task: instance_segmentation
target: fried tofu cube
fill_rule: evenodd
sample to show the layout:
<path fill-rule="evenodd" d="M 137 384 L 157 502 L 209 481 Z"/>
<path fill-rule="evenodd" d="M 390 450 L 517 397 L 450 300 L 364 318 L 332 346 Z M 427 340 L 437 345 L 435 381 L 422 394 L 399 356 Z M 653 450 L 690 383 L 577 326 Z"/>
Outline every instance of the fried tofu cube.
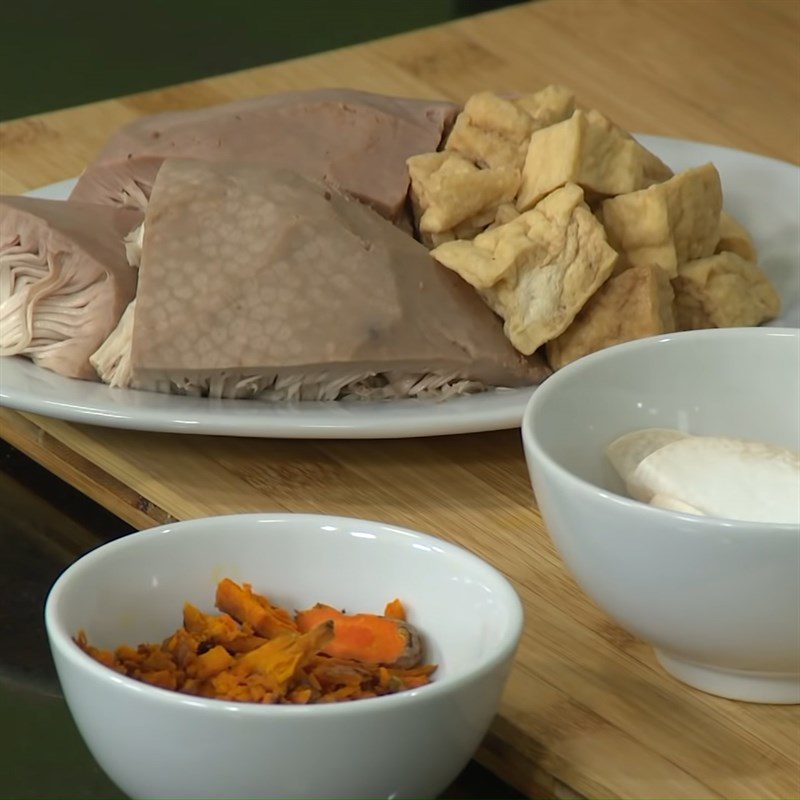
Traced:
<path fill-rule="evenodd" d="M 520 215 L 512 201 L 498 205 L 496 212 L 482 213 L 465 221 L 452 229 L 441 233 L 433 233 L 427 234 L 422 232 L 420 237 L 423 243 L 430 248 L 436 247 L 443 243 L 460 239 L 473 239 L 482 231 L 491 230 L 512 220 Z"/>
<path fill-rule="evenodd" d="M 525 111 L 533 120 L 532 130 L 537 130 L 555 124 L 571 117 L 575 110 L 575 97 L 573 92 L 565 87 L 558 85 L 548 85 L 537 92 L 516 98 L 512 101 L 517 107 Z"/>
<path fill-rule="evenodd" d="M 643 188 L 653 181 L 645 175 L 645 164 L 652 173 L 655 168 L 653 159 L 658 160 L 631 137 L 598 112 L 579 109 L 567 120 L 533 132 L 528 147 L 522 174 L 522 183 L 516 204 L 520 211 L 528 210 L 551 192 L 569 182 L 577 183 L 585 190 L 599 195 L 610 196 L 629 193 Z"/>
<path fill-rule="evenodd" d="M 420 233 L 420 239 L 423 244 L 430 249 L 435 248 L 442 244 L 455 241 L 459 238 L 452 229 L 441 233 Z M 465 239 L 470 237 L 461 237 Z"/>
<path fill-rule="evenodd" d="M 695 260 L 680 265 L 673 286 L 675 293 L 675 311 L 678 328 L 682 330 L 722 327 L 754 326 L 776 317 L 780 313 L 781 301 L 777 291 L 759 267 L 733 252 L 724 252 Z"/>
<path fill-rule="evenodd" d="M 485 227 L 491 221 L 498 206 L 513 199 L 519 183 L 519 171 L 509 167 L 480 169 L 460 154 L 450 151 L 424 154 L 411 157 L 407 161 L 411 182 L 412 201 L 420 232 L 424 234 L 447 232 L 464 222 L 481 215 L 486 215 Z"/>
<path fill-rule="evenodd" d="M 490 230 L 512 221 L 520 216 L 520 212 L 518 211 L 513 203 L 504 203 L 497 207 L 494 219 L 489 225 L 487 230 Z"/>
<path fill-rule="evenodd" d="M 598 111 L 590 109 L 586 111 L 587 116 L 591 121 L 593 125 L 611 135 L 620 136 L 635 143 L 638 156 L 642 166 L 642 178 L 643 184 L 640 188 L 645 188 L 655 183 L 659 183 L 669 179 L 674 175 L 673 171 L 653 153 L 636 140 L 624 129 L 617 125 Z"/>
<path fill-rule="evenodd" d="M 463 240 L 444 242 L 431 251 L 431 255 L 445 266 L 454 271 L 479 291 L 490 289 L 494 285 L 519 262 L 523 262 L 532 246 L 527 236 L 528 220 L 522 218 L 522 216 L 511 222 L 480 234 L 471 241 Z"/>
<path fill-rule="evenodd" d="M 588 301 L 565 332 L 546 344 L 547 359 L 552 369 L 558 369 L 581 357 L 616 344 L 674 331 L 673 290 L 666 273 L 658 267 L 646 266 L 629 269 L 608 279 Z"/>
<path fill-rule="evenodd" d="M 630 267 L 654 265 L 664 270 L 671 279 L 677 276 L 679 264 L 712 255 L 719 239 L 719 224 L 722 205 L 722 193 L 719 174 L 711 163 L 679 173 L 666 181 L 644 189 L 605 200 L 602 204 L 601 215 L 610 243 L 620 254 L 619 271 Z"/>
<path fill-rule="evenodd" d="M 484 214 L 480 214 L 457 225 L 453 228 L 443 232 L 430 232 L 420 231 L 420 240 L 429 248 L 435 247 L 443 243 L 463 239 L 472 240 L 487 227 L 487 218 L 490 222 L 492 217 Z"/>
<path fill-rule="evenodd" d="M 441 244 L 431 254 L 445 266 L 457 272 L 480 292 L 487 304 L 503 319 L 506 336 L 519 351 L 528 355 L 566 329 L 586 302 L 611 274 L 618 255 L 607 243 L 604 230 L 583 201 L 583 191 L 576 184 L 568 184 L 547 197 L 534 208 L 505 224 L 480 234 L 472 241 L 458 241 Z"/>
<path fill-rule="evenodd" d="M 528 113 L 509 100 L 487 91 L 472 95 L 457 118 L 445 146 L 445 151 L 455 151 L 479 165 L 491 168 L 500 167 L 521 168 L 530 134 L 533 129 L 533 119 Z"/>
<path fill-rule="evenodd" d="M 757 252 L 753 241 L 746 229 L 733 217 L 723 210 L 720 215 L 719 238 L 715 251 L 716 253 L 729 252 L 735 253 L 745 260 L 757 264 Z"/>
<path fill-rule="evenodd" d="M 672 169 L 663 162 L 653 153 L 642 145 L 637 142 L 639 145 L 639 153 L 642 161 L 644 186 L 641 188 L 646 188 L 656 183 L 660 183 L 670 179 L 675 175 Z"/>

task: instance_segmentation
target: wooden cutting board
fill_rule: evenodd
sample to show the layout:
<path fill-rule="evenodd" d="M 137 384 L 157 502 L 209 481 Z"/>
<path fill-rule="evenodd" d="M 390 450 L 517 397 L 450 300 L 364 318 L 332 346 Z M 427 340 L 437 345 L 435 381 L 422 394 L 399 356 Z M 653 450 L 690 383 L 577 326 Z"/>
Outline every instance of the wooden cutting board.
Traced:
<path fill-rule="evenodd" d="M 317 511 L 379 519 L 424 530 L 467 546 L 505 572 L 519 590 L 526 609 L 525 633 L 499 715 L 478 757 L 484 764 L 533 797 L 572 792 L 605 797 L 788 797 L 800 795 L 800 708 L 741 704 L 705 695 L 677 683 L 661 670 L 648 647 L 619 629 L 585 597 L 565 571 L 546 534 L 529 485 L 517 431 L 423 440 L 377 441 L 287 441 L 140 433 L 83 426 L 0 409 L 0 435 L 132 524 L 142 528 L 170 519 L 259 510 Z M 119 124 L 149 112 L 211 104 L 260 93 L 325 85 L 348 85 L 367 90 L 462 100 L 478 89 L 530 90 L 555 81 L 574 87 L 584 104 L 600 108 L 629 129 L 731 145 L 798 162 L 800 155 L 800 4 L 790 1 L 548 0 L 343 50 L 0 125 L 0 189 L 20 192 L 77 174 Z"/>

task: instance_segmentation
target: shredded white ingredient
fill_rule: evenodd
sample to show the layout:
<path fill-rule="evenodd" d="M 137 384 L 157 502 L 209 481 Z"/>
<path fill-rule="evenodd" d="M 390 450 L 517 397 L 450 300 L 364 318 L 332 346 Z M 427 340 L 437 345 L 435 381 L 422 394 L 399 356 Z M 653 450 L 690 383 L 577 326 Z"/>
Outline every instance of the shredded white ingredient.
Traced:
<path fill-rule="evenodd" d="M 0 356 L 8 356 L 38 352 L 63 340 L 74 325 L 74 304 L 61 302 L 58 293 L 66 281 L 59 263 L 48 259 L 45 253 L 23 249 L 18 238 L 0 249 Z"/>
<path fill-rule="evenodd" d="M 129 386 L 131 382 L 131 347 L 136 299 L 130 302 L 116 327 L 97 351 L 90 356 L 89 361 L 102 381 L 113 387 L 122 387 Z"/>
<path fill-rule="evenodd" d="M 144 231 L 144 221 L 139 226 L 128 233 L 123 239 L 125 247 L 127 261 L 129 265 L 136 268 L 140 267 L 142 254 Z"/>
<path fill-rule="evenodd" d="M 131 376 L 130 349 L 133 325 L 134 303 L 131 303 L 116 330 L 90 360 L 103 381 L 111 385 L 177 395 L 237 399 L 254 399 L 266 402 L 317 401 L 368 401 L 405 399 L 410 398 L 444 400 L 454 396 L 485 391 L 489 388 L 485 384 L 451 375 L 392 373 L 355 373 L 332 377 L 325 374 L 312 376 L 294 375 L 281 377 L 274 374 L 256 374 L 250 375 L 217 373 L 201 380 L 195 378 L 157 379 L 150 381 L 134 381 Z"/>

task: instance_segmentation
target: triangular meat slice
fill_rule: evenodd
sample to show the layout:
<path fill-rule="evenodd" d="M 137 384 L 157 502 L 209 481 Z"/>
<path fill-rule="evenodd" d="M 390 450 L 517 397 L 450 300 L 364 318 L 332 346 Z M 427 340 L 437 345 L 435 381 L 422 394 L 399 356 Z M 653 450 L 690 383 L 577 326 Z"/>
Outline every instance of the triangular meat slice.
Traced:
<path fill-rule="evenodd" d="M 123 238 L 142 221 L 142 213 L 131 210 L 12 196 L 0 196 L 0 356 L 25 355 L 39 365 L 69 377 L 97 380 L 97 376 L 88 358 L 115 328 L 125 308 L 135 295 L 137 271 L 127 263 Z"/>
<path fill-rule="evenodd" d="M 386 217 L 396 222 L 402 217 L 409 181 L 405 163 L 408 156 L 436 150 L 458 109 L 452 103 L 391 97 L 346 89 L 323 89 L 275 94 L 202 109 L 166 113 L 145 117 L 121 128 L 81 177 L 70 199 L 88 202 L 108 203 L 143 208 L 162 160 L 168 156 L 216 161 L 229 160 L 263 163 L 296 171 L 312 179 L 323 180 L 368 203 Z"/>
<path fill-rule="evenodd" d="M 519 355 L 503 335 L 501 323 L 463 279 L 435 263 L 425 248 L 366 206 L 292 172 L 254 165 L 226 164 L 169 159 L 159 173 L 147 211 L 137 301 L 132 326 L 131 370 L 134 387 L 214 396 L 274 399 L 340 399 L 347 396 L 398 397 L 456 393 L 491 386 L 516 386 L 536 383 L 548 373 L 541 359 Z"/>

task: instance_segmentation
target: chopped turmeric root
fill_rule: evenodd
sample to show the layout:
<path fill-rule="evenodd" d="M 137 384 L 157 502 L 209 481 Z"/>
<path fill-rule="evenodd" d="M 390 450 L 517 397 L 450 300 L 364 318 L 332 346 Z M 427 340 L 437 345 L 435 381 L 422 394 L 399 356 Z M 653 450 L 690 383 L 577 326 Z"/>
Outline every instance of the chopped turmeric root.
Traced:
<path fill-rule="evenodd" d="M 326 621 L 333 621 L 334 635 L 321 651 L 332 657 L 352 659 L 371 664 L 380 664 L 399 667 L 410 667 L 418 663 L 421 653 L 420 637 L 414 628 L 403 620 L 371 614 L 347 615 L 327 605 L 318 604 L 312 608 L 298 613 L 296 618 L 299 631 L 307 631 Z"/>
<path fill-rule="evenodd" d="M 333 623 L 327 622 L 319 625 L 305 634 L 286 634 L 269 641 L 258 649 L 248 652 L 239 659 L 232 671 L 235 675 L 246 676 L 257 672 L 264 677 L 264 681 L 273 690 L 285 693 L 300 668 L 310 656 L 319 651 L 333 636 Z"/>
<path fill-rule="evenodd" d="M 406 613 L 403 605 L 399 599 L 394 599 L 386 605 L 383 616 L 404 621 L 406 620 Z"/>
<path fill-rule="evenodd" d="M 256 633 L 267 638 L 273 637 L 288 631 L 298 630 L 291 617 L 285 610 L 272 606 L 266 598 L 253 593 L 250 584 L 245 583 L 242 587 L 227 578 L 218 583 L 216 598 L 216 606 L 239 622 L 249 624 Z"/>
<path fill-rule="evenodd" d="M 267 598 L 253 592 L 251 586 L 225 579 L 217 586 L 216 603 L 221 615 L 206 614 L 188 602 L 183 609 L 183 626 L 160 644 L 122 645 L 113 652 L 92 647 L 81 630 L 75 639 L 77 645 L 98 662 L 125 675 L 158 687 L 203 697 L 268 704 L 306 704 L 340 702 L 374 697 L 417 688 L 428 683 L 437 666 L 420 664 L 422 654 L 419 634 L 406 621 L 405 609 L 397 598 L 386 605 L 384 616 L 372 614 L 348 615 L 322 603 L 292 617 L 288 611 L 271 604 Z"/>
<path fill-rule="evenodd" d="M 234 663 L 234 659 L 223 646 L 217 645 L 212 649 L 204 653 L 196 658 L 186 671 L 187 676 L 197 679 L 201 681 L 206 680 L 223 671 L 229 667 Z"/>

